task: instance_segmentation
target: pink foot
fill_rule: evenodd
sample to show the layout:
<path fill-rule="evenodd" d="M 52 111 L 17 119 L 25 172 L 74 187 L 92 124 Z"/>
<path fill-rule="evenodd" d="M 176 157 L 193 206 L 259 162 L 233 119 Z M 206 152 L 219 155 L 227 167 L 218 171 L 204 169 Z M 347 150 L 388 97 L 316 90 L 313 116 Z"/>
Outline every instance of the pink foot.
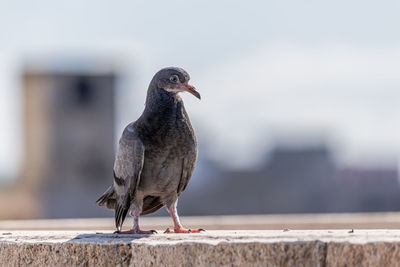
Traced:
<path fill-rule="evenodd" d="M 132 230 L 124 231 L 117 231 L 113 233 L 122 234 L 153 234 L 158 232 L 154 230 L 152 230 L 146 231 L 138 229 L 130 229 Z"/>
<path fill-rule="evenodd" d="M 167 228 L 165 232 L 163 233 L 199 233 L 206 230 L 203 229 L 196 229 L 190 230 L 192 229 L 179 228 L 173 229 Z"/>

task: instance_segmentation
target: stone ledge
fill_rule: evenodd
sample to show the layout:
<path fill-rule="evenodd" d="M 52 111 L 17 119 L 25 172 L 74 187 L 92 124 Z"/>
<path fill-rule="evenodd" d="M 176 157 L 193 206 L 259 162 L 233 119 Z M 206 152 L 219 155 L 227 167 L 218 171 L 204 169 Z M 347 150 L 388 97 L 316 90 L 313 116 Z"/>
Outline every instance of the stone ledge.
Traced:
<path fill-rule="evenodd" d="M 279 266 L 350 266 L 396 266 L 400 261 L 400 230 L 357 230 L 353 232 L 348 230 L 311 230 L 265 231 L 255 230 L 253 231 L 209 231 L 198 234 L 166 234 L 144 235 L 116 235 L 104 232 L 80 231 L 0 231 L 0 262 L 2 266 L 63 266 L 67 265 L 92 266 L 185 266 L 189 265 L 202 266 L 236 265 L 243 266 L 264 266 L 268 265 Z"/>
<path fill-rule="evenodd" d="M 210 230 L 281 230 L 286 228 L 300 230 L 345 229 L 400 229 L 400 212 L 383 212 L 381 213 L 344 213 L 336 214 L 332 213 L 322 214 L 291 214 L 247 215 L 215 216 L 181 216 L 181 220 L 186 227 L 191 228 L 204 228 Z M 84 218 L 62 219 L 22 220 L 0 220 L 0 230 L 94 230 L 101 229 L 110 231 L 115 230 L 114 217 L 108 218 Z M 170 217 L 153 217 L 145 216 L 140 218 L 140 225 L 145 229 L 165 229 L 172 226 L 172 221 Z M 132 219 L 128 217 L 123 227 L 127 230 L 132 224 Z"/>

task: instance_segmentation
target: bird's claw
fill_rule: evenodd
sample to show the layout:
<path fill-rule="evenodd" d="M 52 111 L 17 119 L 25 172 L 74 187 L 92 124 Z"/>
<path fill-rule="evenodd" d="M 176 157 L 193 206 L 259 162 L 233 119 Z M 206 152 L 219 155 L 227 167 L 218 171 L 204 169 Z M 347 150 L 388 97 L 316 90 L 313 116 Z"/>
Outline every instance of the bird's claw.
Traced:
<path fill-rule="evenodd" d="M 120 234 L 120 231 L 118 230 L 116 231 L 114 231 L 113 234 Z"/>

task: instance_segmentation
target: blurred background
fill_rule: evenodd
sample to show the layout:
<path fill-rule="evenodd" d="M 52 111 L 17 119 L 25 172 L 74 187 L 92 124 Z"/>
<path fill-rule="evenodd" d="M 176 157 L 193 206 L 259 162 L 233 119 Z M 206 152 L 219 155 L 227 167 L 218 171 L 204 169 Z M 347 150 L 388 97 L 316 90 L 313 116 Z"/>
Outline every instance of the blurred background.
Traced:
<path fill-rule="evenodd" d="M 203 96 L 201 101 L 188 94 L 182 95 L 199 140 L 199 160 L 192 180 L 180 199 L 179 210 L 182 215 L 220 215 L 288 213 L 375 212 L 400 210 L 399 165 L 400 145 L 400 37 L 398 33 L 400 5 L 398 1 L 305 1 L 199 1 L 74 1 L 59 2 L 44 0 L 40 1 L 0 1 L 0 161 L 0 219 L 97 217 L 113 216 L 113 211 L 95 205 L 95 201 L 112 182 L 112 168 L 117 143 L 125 125 L 137 119 L 143 110 L 147 87 L 155 72 L 166 66 L 180 66 L 190 73 L 192 82 Z M 168 215 L 163 209 L 154 215 Z"/>

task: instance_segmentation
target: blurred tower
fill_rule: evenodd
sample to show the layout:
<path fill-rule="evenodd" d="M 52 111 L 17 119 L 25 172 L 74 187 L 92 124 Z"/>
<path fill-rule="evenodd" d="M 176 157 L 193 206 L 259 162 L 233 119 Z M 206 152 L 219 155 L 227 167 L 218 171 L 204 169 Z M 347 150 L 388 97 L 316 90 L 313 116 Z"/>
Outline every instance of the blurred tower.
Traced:
<path fill-rule="evenodd" d="M 51 218 L 66 217 L 86 217 L 103 215 L 105 211 L 96 207 L 94 202 L 111 182 L 114 151 L 114 129 L 115 75 L 111 73 L 96 74 L 86 73 L 50 73 L 37 72 L 29 70 L 24 73 L 25 115 L 25 165 L 23 174 L 17 187 L 22 188 L 25 196 L 31 196 L 32 205 L 29 217 L 47 217 Z"/>

